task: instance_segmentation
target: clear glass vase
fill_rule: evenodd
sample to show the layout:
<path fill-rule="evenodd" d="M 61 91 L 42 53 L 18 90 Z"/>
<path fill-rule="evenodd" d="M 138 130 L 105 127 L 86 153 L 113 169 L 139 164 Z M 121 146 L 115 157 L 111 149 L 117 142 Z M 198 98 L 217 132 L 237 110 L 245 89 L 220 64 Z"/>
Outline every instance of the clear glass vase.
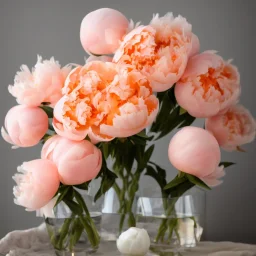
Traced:
<path fill-rule="evenodd" d="M 205 192 L 200 189 L 193 188 L 181 197 L 169 199 L 164 198 L 140 197 L 137 204 L 137 227 L 146 229 L 148 231 L 151 241 L 151 250 L 155 252 L 171 252 L 180 251 L 188 247 L 195 247 L 200 240 L 202 236 L 205 219 Z"/>
<path fill-rule="evenodd" d="M 98 234 L 100 230 L 102 214 L 101 213 L 101 207 L 100 203 L 93 203 L 93 197 L 86 194 L 83 194 L 82 196 L 85 202 L 90 213 L 91 218 L 95 225 L 93 229 L 91 226 L 90 221 L 85 213 L 81 215 L 76 215 L 72 213 L 70 209 L 64 202 L 60 202 L 56 207 L 54 211 L 54 218 L 45 218 L 46 225 L 51 242 L 55 250 L 56 256 L 84 256 L 97 251 L 98 245 L 95 241 L 95 234 L 93 230 Z M 94 229 L 96 226 L 96 230 Z"/>
<path fill-rule="evenodd" d="M 121 206 L 120 199 L 113 188 L 109 189 L 104 196 L 104 200 L 102 210 L 102 215 L 101 236 L 102 240 L 107 241 L 116 241 L 120 234 L 121 233 L 131 227 L 136 225 L 136 209 L 138 197 L 137 195 L 133 198 L 133 202 L 129 201 L 132 205 L 129 207 L 129 211 L 125 211 Z M 130 200 L 129 199 L 128 195 L 126 195 L 126 199 Z"/>

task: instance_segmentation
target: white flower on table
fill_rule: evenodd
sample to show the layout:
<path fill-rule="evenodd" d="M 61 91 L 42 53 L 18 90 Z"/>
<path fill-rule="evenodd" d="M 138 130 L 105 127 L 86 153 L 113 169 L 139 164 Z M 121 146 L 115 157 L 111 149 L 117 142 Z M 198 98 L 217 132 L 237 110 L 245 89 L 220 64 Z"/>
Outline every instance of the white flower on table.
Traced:
<path fill-rule="evenodd" d="M 125 255 L 130 255 L 143 256 L 148 252 L 150 245 L 150 239 L 148 234 L 146 230 L 138 228 L 132 227 L 120 235 L 117 241 L 117 247 L 120 252 L 121 253 Z"/>

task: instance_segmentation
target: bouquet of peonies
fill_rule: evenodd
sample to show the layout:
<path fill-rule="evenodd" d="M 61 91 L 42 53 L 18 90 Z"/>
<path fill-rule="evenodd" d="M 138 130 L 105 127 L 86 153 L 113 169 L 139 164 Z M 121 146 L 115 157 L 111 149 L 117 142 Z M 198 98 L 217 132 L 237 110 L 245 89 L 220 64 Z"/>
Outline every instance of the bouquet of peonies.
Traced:
<path fill-rule="evenodd" d="M 9 86 L 9 91 L 17 100 L 18 104 L 7 113 L 2 131 L 2 137 L 15 148 L 22 147 L 30 147 L 42 142 L 43 146 L 40 159 L 24 163 L 18 167 L 18 173 L 13 178 L 17 184 L 14 188 L 15 203 L 24 207 L 29 211 L 40 210 L 46 217 L 51 216 L 59 202 L 64 202 L 78 219 L 79 224 L 85 231 L 92 246 L 97 247 L 100 238 L 87 206 L 78 189 L 88 190 L 90 183 L 93 179 L 101 179 L 101 184 L 94 198 L 95 202 L 111 188 L 115 190 L 120 203 L 119 214 L 128 216 L 128 226 L 136 226 L 136 220 L 132 208 L 141 175 L 148 175 L 155 179 L 161 188 L 163 200 L 171 198 L 178 198 L 195 185 L 208 189 L 221 183 L 221 179 L 225 174 L 224 169 L 233 163 L 221 162 L 220 147 L 230 151 L 234 150 L 243 151 L 241 145 L 252 142 L 255 137 L 256 124 L 254 118 L 247 109 L 238 103 L 241 89 L 239 72 L 230 60 L 226 61 L 214 51 L 199 52 L 199 39 L 192 31 L 192 27 L 183 16 L 174 17 L 172 13 L 168 13 L 164 16 L 154 15 L 149 25 L 141 25 L 127 20 L 125 16 L 116 10 L 105 8 L 90 12 L 82 21 L 80 35 L 82 46 L 90 56 L 84 65 L 69 64 L 63 67 L 53 58 L 44 61 L 39 55 L 35 67 L 31 70 L 24 64 L 14 78 L 14 84 Z M 171 182 L 166 181 L 166 171 L 150 160 L 154 147 L 154 142 L 168 134 L 176 128 L 180 129 L 170 142 L 168 154 L 170 161 L 179 172 Z M 162 223 L 155 241 L 163 238 L 170 224 L 166 218 Z M 189 127 L 196 118 L 205 118 L 205 128 Z M 165 204 L 166 216 L 172 212 L 174 205 Z M 63 242 L 70 223 L 67 222 L 65 228 L 60 235 Z M 81 234 L 75 232 L 70 250 Z M 110 158 L 114 161 L 111 167 L 106 162 Z M 120 219 L 120 232 L 122 229 L 124 219 Z M 55 246 L 61 248 L 60 240 Z"/>

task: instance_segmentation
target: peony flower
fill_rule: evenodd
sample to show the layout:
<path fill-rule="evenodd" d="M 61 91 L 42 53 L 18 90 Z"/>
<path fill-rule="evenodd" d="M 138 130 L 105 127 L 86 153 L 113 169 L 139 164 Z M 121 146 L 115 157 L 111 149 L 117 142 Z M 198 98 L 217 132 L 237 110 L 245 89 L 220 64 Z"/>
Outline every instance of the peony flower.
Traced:
<path fill-rule="evenodd" d="M 192 50 L 192 34 L 191 30 L 192 26 L 183 17 L 179 16 L 175 18 L 172 13 L 167 13 L 164 17 L 154 16 L 149 26 L 140 26 L 133 30 L 125 36 L 119 48 L 114 55 L 113 62 L 120 63 L 130 64 L 143 73 L 150 81 L 153 91 L 158 92 L 164 91 L 172 87 L 180 78 L 184 72 L 188 61 L 188 57 L 196 51 L 197 45 L 194 45 L 195 49 Z"/>
<path fill-rule="evenodd" d="M 226 150 L 230 151 L 238 149 L 241 145 L 252 142 L 254 140 L 256 132 L 256 122 L 252 115 L 246 108 L 241 105 L 235 105 L 230 108 L 226 113 L 222 114 L 206 119 L 206 129 L 212 133 L 215 137 L 222 148 Z"/>
<path fill-rule="evenodd" d="M 42 137 L 44 136 L 48 129 L 48 117 L 46 113 L 42 109 L 35 107 L 29 107 L 21 105 L 18 105 L 9 110 L 5 118 L 5 126 L 6 130 L 2 126 L 1 132 L 2 136 L 6 142 L 14 145 L 14 147 L 30 147 L 38 144 Z"/>
<path fill-rule="evenodd" d="M 211 181 L 207 184 L 212 185 L 210 184 L 216 185 L 220 183 L 219 178 L 224 175 L 223 171 L 223 167 L 219 167 L 220 159 L 221 155 L 219 146 L 217 141 L 213 135 L 209 132 L 201 128 L 193 127 L 185 127 L 178 131 L 170 141 L 168 153 L 169 159 L 173 166 L 179 170 L 186 173 L 191 174 L 198 177 L 203 180 L 206 180 Z"/>
<path fill-rule="evenodd" d="M 16 98 L 18 103 L 29 106 L 39 106 L 43 102 L 47 102 L 53 105 L 62 97 L 61 91 L 65 80 L 68 74 L 71 70 L 70 66 L 61 67 L 57 60 L 56 62 L 53 57 L 49 60 L 45 60 L 43 61 L 41 56 L 38 56 L 37 62 L 34 68 L 30 71 L 26 65 L 21 65 L 21 71 L 17 72 L 15 77 L 14 84 L 9 86 L 9 92 Z"/>
<path fill-rule="evenodd" d="M 18 173 L 13 176 L 13 178 L 18 185 L 14 187 L 13 191 L 15 198 L 14 200 L 15 204 L 20 205 L 26 207 L 28 211 L 31 211 L 39 209 L 46 205 L 53 197 L 57 191 L 59 187 L 59 179 L 57 169 L 53 162 L 46 160 L 39 159 L 24 163 L 18 167 Z"/>
<path fill-rule="evenodd" d="M 102 8 L 89 13 L 85 16 L 81 24 L 80 33 L 80 37 L 81 43 L 83 47 L 87 52 L 99 55 L 110 54 L 114 53 L 118 47 L 121 39 L 126 34 L 129 27 L 129 22 L 123 14 L 116 10 L 108 8 Z"/>
<path fill-rule="evenodd" d="M 70 185 L 74 185 L 83 183 L 91 180 L 96 177 L 99 172 L 101 168 L 102 162 L 102 155 L 100 150 L 87 140 L 79 141 L 72 141 L 57 135 L 47 140 L 43 147 L 41 155 L 41 159 L 48 159 L 53 161 L 56 165 L 58 169 L 60 180 L 63 184 Z"/>
<path fill-rule="evenodd" d="M 126 137 L 131 136 L 139 132 L 152 123 L 156 116 L 158 109 L 158 100 L 152 93 L 149 81 L 138 71 L 129 66 L 120 66 L 113 63 L 95 61 L 87 63 L 84 67 L 76 67 L 70 74 L 67 79 L 63 89 L 64 97 L 55 105 L 53 125 L 58 134 L 72 140 L 82 140 L 88 135 L 93 143 L 112 140 L 115 137 Z"/>
<path fill-rule="evenodd" d="M 189 112 L 192 116 L 202 118 L 213 116 L 225 110 L 232 105 L 236 103 L 240 94 L 240 77 L 237 68 L 230 64 L 230 61 L 226 62 L 213 51 L 207 51 L 191 58 L 190 58 L 185 72 L 180 81 L 175 85 L 175 94 L 178 104 Z"/>
<path fill-rule="evenodd" d="M 140 229 L 135 227 L 131 227 L 126 231 L 121 234 L 117 240 L 117 247 L 120 253 L 124 255 L 130 255 L 143 256 L 148 252 L 150 245 L 150 239 L 148 234 L 146 230 L 144 229 Z"/>

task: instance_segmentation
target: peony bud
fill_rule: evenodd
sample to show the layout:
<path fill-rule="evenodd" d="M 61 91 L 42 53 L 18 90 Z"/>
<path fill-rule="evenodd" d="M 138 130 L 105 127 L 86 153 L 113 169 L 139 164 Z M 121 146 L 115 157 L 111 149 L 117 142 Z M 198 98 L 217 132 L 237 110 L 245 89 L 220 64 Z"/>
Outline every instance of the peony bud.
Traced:
<path fill-rule="evenodd" d="M 86 140 L 80 141 L 73 141 L 57 135 L 47 140 L 42 149 L 41 158 L 51 160 L 55 163 L 58 169 L 60 180 L 63 184 L 69 185 L 73 185 L 80 184 L 93 179 L 96 177 L 100 170 L 102 165 L 102 155 L 100 150 L 90 142 Z"/>
<path fill-rule="evenodd" d="M 29 211 L 37 210 L 45 206 L 53 197 L 57 191 L 59 187 L 59 178 L 57 169 L 53 162 L 44 159 L 37 159 L 32 161 L 23 163 L 22 165 L 18 167 L 18 172 L 13 177 L 14 181 L 18 184 L 13 188 L 13 192 L 15 197 L 14 201 L 17 205 L 24 206 Z"/>
<path fill-rule="evenodd" d="M 22 105 L 18 105 L 9 110 L 6 116 L 5 121 L 5 126 L 6 130 L 2 126 L 1 133 L 4 140 L 13 145 L 14 148 L 19 147 L 29 147 L 34 146 L 39 143 L 40 139 L 44 136 L 48 129 L 48 117 L 45 112 L 41 109 L 36 107 L 29 107 Z"/>
<path fill-rule="evenodd" d="M 129 26 L 129 22 L 123 14 L 116 10 L 108 8 L 102 8 L 89 13 L 85 16 L 81 24 L 80 35 L 81 43 L 86 52 L 102 55 L 105 54 L 110 54 L 114 53 L 119 46 L 120 41 L 127 32 Z"/>
<path fill-rule="evenodd" d="M 121 253 L 127 255 L 144 255 L 148 252 L 150 245 L 150 239 L 148 234 L 146 230 L 133 227 L 131 227 L 120 235 L 117 241 L 117 247 L 120 252 Z"/>

